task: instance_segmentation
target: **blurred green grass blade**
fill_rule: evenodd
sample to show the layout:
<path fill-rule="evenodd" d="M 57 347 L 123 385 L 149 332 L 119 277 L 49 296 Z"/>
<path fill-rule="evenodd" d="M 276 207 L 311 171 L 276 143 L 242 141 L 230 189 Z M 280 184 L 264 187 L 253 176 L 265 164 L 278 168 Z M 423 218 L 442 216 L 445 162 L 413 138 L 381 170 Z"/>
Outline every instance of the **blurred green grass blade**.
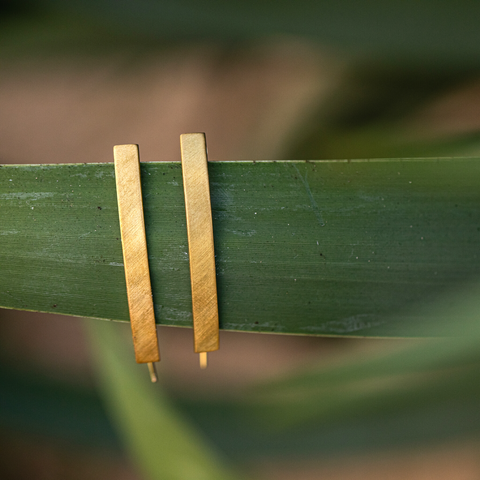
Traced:
<path fill-rule="evenodd" d="M 405 347 L 400 345 L 392 352 L 384 352 L 365 359 L 353 358 L 339 366 L 314 368 L 260 387 L 257 392 L 260 403 L 266 402 L 260 409 L 263 413 L 262 417 L 277 427 L 288 427 L 315 422 L 329 422 L 340 419 L 353 419 L 367 415 L 391 414 L 398 411 L 426 409 L 430 406 L 455 405 L 460 409 L 467 403 L 480 401 L 480 289 L 480 284 L 474 284 L 464 291 L 422 308 L 422 316 L 434 318 L 438 316 L 449 317 L 451 323 L 463 332 L 463 336 L 444 339 L 418 341 Z M 430 322 L 431 334 L 441 336 L 446 332 L 438 331 L 438 323 Z"/>
<path fill-rule="evenodd" d="M 333 130 L 323 124 L 317 131 L 311 131 L 307 136 L 300 138 L 290 149 L 290 158 L 351 158 L 356 155 L 367 158 L 430 157 L 454 157 L 469 156 L 480 151 L 480 136 L 477 132 L 460 135 L 453 135 L 433 140 L 418 138 L 418 133 L 412 129 L 374 124 L 375 125 L 355 129 Z"/>
<path fill-rule="evenodd" d="M 454 125 L 454 119 L 460 116 L 464 119 L 466 114 L 461 102 L 450 111 L 439 111 L 434 115 L 430 114 L 432 107 L 452 98 L 453 91 L 467 102 L 475 102 L 474 97 L 469 90 L 469 84 L 476 75 L 472 72 L 422 70 L 421 76 L 419 69 L 402 65 L 390 66 L 382 64 L 360 63 L 336 86 L 330 97 L 318 106 L 315 113 L 304 119 L 296 137 L 289 146 L 287 158 L 319 159 L 327 158 L 401 158 L 475 156 L 480 150 L 480 135 L 474 126 L 467 123 L 462 130 L 448 129 Z"/>
<path fill-rule="evenodd" d="M 247 404 L 219 398 L 208 399 L 176 398 L 175 405 L 187 419 L 199 427 L 216 447 L 239 464 L 260 459 L 324 457 L 332 454 L 344 455 L 354 451 L 373 451 L 387 448 L 440 443 L 454 439 L 480 438 L 480 417 L 478 413 L 478 381 L 472 377 L 473 381 L 459 387 L 457 398 L 446 401 L 442 396 L 422 402 L 410 401 L 398 391 L 394 392 L 396 401 L 384 406 L 376 404 L 373 394 L 355 408 L 353 402 L 332 413 L 305 423 L 298 422 L 294 425 L 283 421 L 286 410 L 278 411 L 279 418 L 264 417 L 266 402 L 260 406 L 255 399 Z M 58 439 L 71 445 L 83 447 L 87 445 L 96 449 L 98 454 L 102 449 L 119 449 L 119 441 L 100 404 L 100 400 L 90 392 L 80 392 L 70 386 L 60 385 L 50 378 L 32 377 L 32 370 L 17 370 L 12 373 L 11 365 L 0 367 L 0 426 L 5 431 L 33 434 L 48 439 Z"/>
<path fill-rule="evenodd" d="M 381 449 L 416 444 L 424 444 L 480 437 L 480 418 L 478 414 L 480 362 L 478 351 L 478 341 L 474 332 L 468 342 L 420 341 L 417 348 L 403 350 L 400 342 L 394 352 L 372 355 L 367 352 L 350 356 L 340 367 L 326 366 L 297 372 L 295 376 L 231 397 L 227 391 L 225 397 L 217 389 L 214 398 L 197 398 L 177 396 L 172 401 L 187 421 L 197 426 L 217 448 L 240 464 L 253 459 L 320 456 L 333 453 L 340 455 L 353 451 Z M 4 365 L 0 370 L 0 428 L 52 436 L 74 444 L 112 447 L 117 444 L 109 423 L 104 418 L 96 397 L 39 377 L 31 371 L 12 371 Z M 133 368 L 137 380 L 149 382 L 146 367 L 134 365 L 131 343 L 129 338 L 120 353 L 120 368 Z M 112 324 L 115 334 L 129 329 L 128 325 Z M 88 320 L 94 327 L 103 323 Z M 452 303 L 452 312 L 459 306 Z"/>
<path fill-rule="evenodd" d="M 68 36 L 65 25 L 78 23 L 78 19 L 82 20 L 86 29 L 92 25 L 99 31 L 117 32 L 117 37 L 143 38 L 150 41 L 211 39 L 228 42 L 263 38 L 269 36 L 298 36 L 338 47 L 350 52 L 380 56 L 393 63 L 401 60 L 406 63 L 420 62 L 433 65 L 478 66 L 480 56 L 480 35 L 477 24 L 480 13 L 480 6 L 477 2 L 467 1 L 448 2 L 391 0 L 382 2 L 356 2 L 352 0 L 341 0 L 334 2 L 320 2 L 312 0 L 268 2 L 267 0 L 234 2 L 179 0 L 172 2 L 167 0 L 117 1 L 112 0 L 63 2 L 56 0 L 35 1 L 36 11 L 64 19 L 58 22 L 57 28 Z M 41 14 L 39 21 L 45 21 Z"/>
<path fill-rule="evenodd" d="M 220 319 L 221 329 L 242 331 L 351 336 L 432 336 L 430 324 L 415 308 L 427 300 L 435 300 L 480 276 L 480 161 L 476 158 L 452 159 L 413 159 L 295 162 L 212 162 L 209 166 L 214 227 Z M 3 272 L 0 278 L 0 307 L 127 321 L 128 313 L 113 169 L 113 164 L 72 164 L 68 165 L 8 166 L 0 167 L 0 257 Z M 142 165 L 142 181 L 151 278 L 157 324 L 191 327 L 192 323 L 184 204 L 180 163 L 150 163 Z M 440 315 L 436 321 L 446 334 L 461 333 L 461 326 Z"/>
<path fill-rule="evenodd" d="M 191 480 L 220 480 L 237 479 L 238 477 L 224 466 L 202 436 L 189 424 L 169 402 L 158 385 L 150 383 L 146 365 L 136 365 L 133 361 L 132 352 L 120 334 L 120 330 L 115 323 L 85 321 L 90 333 L 96 361 L 96 365 L 104 400 L 125 445 L 147 477 L 152 480 Z"/>

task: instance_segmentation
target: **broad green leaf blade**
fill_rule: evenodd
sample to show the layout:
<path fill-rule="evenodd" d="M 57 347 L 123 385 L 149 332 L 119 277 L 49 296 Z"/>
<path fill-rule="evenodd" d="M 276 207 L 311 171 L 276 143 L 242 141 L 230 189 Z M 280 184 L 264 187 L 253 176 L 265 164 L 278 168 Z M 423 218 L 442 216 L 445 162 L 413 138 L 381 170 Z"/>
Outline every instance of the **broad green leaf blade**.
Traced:
<path fill-rule="evenodd" d="M 133 353 L 121 337 L 118 325 L 112 323 L 87 321 L 86 324 L 91 335 L 103 397 L 128 450 L 129 450 L 143 472 L 152 480 L 186 480 L 226 480 L 239 478 L 224 466 L 202 436 L 196 432 L 190 424 L 184 420 L 163 394 L 160 386 L 150 383 L 146 365 L 137 365 L 132 361 Z"/>
<path fill-rule="evenodd" d="M 278 402 L 267 401 L 265 391 L 261 405 L 257 395 L 247 395 L 247 400 L 233 404 L 220 398 L 196 400 L 189 398 L 176 398 L 175 405 L 188 420 L 194 422 L 216 447 L 240 465 L 260 459 L 301 458 L 348 454 L 352 451 L 372 451 L 395 447 L 433 444 L 459 438 L 463 439 L 480 438 L 480 419 L 478 413 L 479 379 L 462 375 L 460 381 L 452 376 L 447 380 L 441 377 L 438 385 L 428 395 L 408 387 L 408 380 L 397 375 L 391 383 L 383 382 L 384 389 L 365 389 L 361 398 L 362 382 L 357 382 L 357 392 L 351 384 L 344 389 L 344 396 L 337 410 L 318 405 L 324 414 L 306 421 L 304 416 L 297 416 L 292 401 L 282 410 L 278 409 Z M 7 373 L 4 366 L 0 371 L 1 392 L 0 403 L 0 427 L 5 430 L 32 433 L 82 447 L 86 444 L 99 450 L 117 448 L 119 443 L 95 396 L 67 386 L 61 386 L 50 378 L 32 378 L 32 373 L 19 370 Z M 297 390 L 285 387 L 281 393 L 287 400 L 290 392 L 295 395 Z M 339 398 L 328 389 L 324 395 L 332 400 Z M 393 387 L 389 396 L 385 392 L 387 385 Z M 422 388 L 421 382 L 416 382 L 414 386 Z"/>
<path fill-rule="evenodd" d="M 480 161 L 474 158 L 359 161 L 273 162 L 217 162 L 209 165 L 214 227 L 220 319 L 221 328 L 241 331 L 329 335 L 386 336 L 430 335 L 429 328 L 421 329 L 423 318 L 413 311 L 415 306 L 461 287 L 465 283 L 480 276 Z M 0 256 L 3 271 L 0 281 L 0 306 L 5 307 L 127 321 L 128 313 L 112 163 L 44 166 L 5 166 L 0 169 Z M 148 249 L 157 323 L 191 327 L 191 302 L 181 169 L 179 163 L 151 163 L 141 166 Z"/>

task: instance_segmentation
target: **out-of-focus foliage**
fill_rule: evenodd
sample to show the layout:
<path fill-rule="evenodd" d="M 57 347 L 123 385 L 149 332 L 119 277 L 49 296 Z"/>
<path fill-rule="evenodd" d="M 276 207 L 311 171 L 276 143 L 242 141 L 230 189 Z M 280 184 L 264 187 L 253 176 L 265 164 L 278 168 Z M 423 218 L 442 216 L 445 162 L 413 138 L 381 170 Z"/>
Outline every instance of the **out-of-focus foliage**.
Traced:
<path fill-rule="evenodd" d="M 68 36 L 80 26 L 76 33 L 84 37 L 104 33 L 103 41 L 110 36 L 150 41 L 208 39 L 212 40 L 233 41 L 259 39 L 274 35 L 301 36 L 324 44 L 346 49 L 356 54 L 378 55 L 391 62 L 403 61 L 458 66 L 478 66 L 480 55 L 480 34 L 477 23 L 480 13 L 480 5 L 470 1 L 447 2 L 403 0 L 356 2 L 352 0 L 342 0 L 334 2 L 320 2 L 313 0 L 283 0 L 273 3 L 266 0 L 235 2 L 180 0 L 174 2 L 167 0 L 96 0 L 72 0 L 66 3 L 59 0 L 24 0 L 20 2 L 4 1 L 0 6 L 12 21 L 30 11 L 40 30 L 30 30 L 31 36 L 42 31 L 53 36 L 53 29 Z M 48 16 L 52 23 L 44 21 Z"/>
<path fill-rule="evenodd" d="M 423 125 L 414 122 L 415 114 L 432 100 L 477 78 L 480 61 L 480 3 L 465 0 L 444 2 L 404 0 L 357 2 L 350 0 L 327 2 L 307 0 L 269 2 L 262 0 L 237 2 L 169 0 L 4 0 L 0 2 L 0 54 L 3 68 L 23 57 L 39 59 L 44 55 L 108 54 L 127 51 L 137 53 L 168 48 L 174 43 L 194 44 L 205 41 L 220 45 L 226 55 L 239 46 L 274 37 L 301 37 L 341 56 L 348 63 L 350 75 L 303 123 L 284 158 L 343 158 L 460 155 L 478 153 L 480 137 L 476 129 L 453 134 L 423 135 Z M 478 401 L 480 397 L 479 316 L 478 287 L 459 294 L 446 293 L 443 304 L 424 306 L 433 318 L 440 314 L 465 335 L 454 339 L 426 340 L 396 346 L 393 351 L 359 359 L 356 354 L 339 365 L 320 365 L 248 391 L 242 398 L 216 397 L 198 401 L 182 398 L 165 399 L 165 394 L 145 386 L 146 372 L 136 370 L 113 324 L 89 325 L 98 351 L 96 358 L 102 395 L 125 444 L 149 478 L 233 478 L 203 441 L 201 430 L 217 448 L 240 462 L 255 457 L 317 456 L 331 452 L 344 453 L 351 449 L 367 449 L 480 436 Z M 12 430 L 43 432 L 80 443 L 97 441 L 116 445 L 110 426 L 102 414 L 96 397 L 54 385 L 48 380 L 1 371 L 0 423 Z M 432 321 L 431 335 L 446 333 L 436 331 Z M 197 431 L 188 423 L 188 419 L 200 427 Z"/>
<path fill-rule="evenodd" d="M 437 101 L 457 90 L 467 89 L 470 82 L 475 82 L 477 77 L 475 70 L 436 69 L 425 66 L 415 68 L 401 63 L 395 66 L 368 62 L 363 65 L 359 64 L 339 83 L 330 96 L 317 109 L 315 114 L 304 120 L 286 158 L 318 159 L 359 158 L 432 157 L 468 156 L 480 150 L 480 134 L 471 127 L 463 131 L 437 132 L 438 128 L 426 119 L 417 118 L 421 112 Z M 443 123 L 448 124 L 448 118 L 444 118 Z M 452 115 L 459 115 L 454 111 Z"/>
<path fill-rule="evenodd" d="M 116 324 L 90 321 L 88 325 L 97 358 L 98 371 L 100 375 L 102 392 L 112 417 L 125 444 L 136 458 L 140 467 L 148 478 L 179 480 L 187 479 L 198 480 L 226 480 L 238 478 L 223 466 L 201 436 L 180 416 L 157 385 L 152 385 L 145 373 L 146 365 L 138 366 L 129 360 L 130 349 L 126 348 Z"/>
<path fill-rule="evenodd" d="M 238 460 L 249 458 L 321 455 L 334 452 L 443 441 L 450 438 L 477 438 L 480 434 L 480 417 L 476 411 L 480 393 L 480 358 L 477 347 L 480 341 L 479 284 L 474 284 L 457 294 L 422 309 L 422 315 L 430 318 L 432 336 L 445 334 L 437 326 L 436 317 L 450 317 L 462 335 L 446 339 L 414 340 L 405 345 L 400 341 L 388 350 L 374 352 L 360 359 L 354 353 L 331 365 L 317 365 L 284 378 L 248 389 L 243 395 L 232 398 L 227 394 L 194 401 L 177 397 L 177 407 L 194 420 L 220 449 Z M 110 373 L 103 380 L 108 387 L 106 398 L 116 402 L 126 402 L 125 407 L 130 408 L 130 422 L 120 421 L 125 436 L 135 447 L 131 450 L 152 456 L 158 447 L 157 425 L 152 422 L 142 422 L 142 414 L 134 408 L 144 401 L 160 402 L 164 395 L 151 389 L 144 392 L 144 400 L 138 399 L 128 407 L 127 399 L 132 393 L 121 388 L 123 382 L 142 382 L 141 377 L 146 381 L 146 373 L 130 366 L 125 351 L 131 349 L 119 336 L 115 325 L 88 321 L 99 351 L 97 358 L 102 371 Z M 135 434 L 136 422 L 144 424 L 143 434 L 152 441 L 144 443 L 140 434 Z M 117 376 L 113 371 L 123 372 Z"/>
<path fill-rule="evenodd" d="M 416 340 L 405 347 L 401 343 L 390 352 L 379 352 L 360 360 L 356 358 L 332 367 L 314 367 L 310 370 L 260 387 L 257 392 L 261 403 L 265 402 L 261 417 L 277 428 L 285 428 L 315 422 L 326 423 L 352 420 L 365 416 L 377 421 L 381 418 L 388 418 L 402 412 L 411 412 L 408 422 L 421 421 L 423 430 L 439 428 L 450 422 L 464 425 L 465 431 L 477 429 L 480 418 L 474 411 L 479 397 L 480 359 L 478 346 L 480 342 L 480 284 L 465 286 L 463 291 L 416 310 L 418 314 L 423 315 L 421 328 L 431 331 L 432 340 Z M 429 418 L 442 410 L 445 414 L 443 421 L 438 417 L 431 424 Z M 405 334 L 413 332 L 420 326 L 414 324 L 403 328 Z M 437 323 L 439 318 L 448 318 L 450 325 Z M 435 338 L 445 335 L 445 329 L 450 330 L 450 338 Z"/>

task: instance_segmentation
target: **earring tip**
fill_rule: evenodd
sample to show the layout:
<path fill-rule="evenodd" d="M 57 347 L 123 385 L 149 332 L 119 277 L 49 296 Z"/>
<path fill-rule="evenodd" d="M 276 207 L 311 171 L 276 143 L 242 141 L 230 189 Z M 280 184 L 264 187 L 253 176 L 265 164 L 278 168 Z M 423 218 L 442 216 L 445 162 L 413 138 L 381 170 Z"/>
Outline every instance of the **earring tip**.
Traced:
<path fill-rule="evenodd" d="M 206 369 L 207 367 L 207 352 L 201 352 L 199 353 L 200 367 L 202 369 Z"/>
<path fill-rule="evenodd" d="M 156 371 L 154 363 L 151 363 L 151 362 L 147 364 L 149 369 L 150 377 L 152 383 L 156 383 L 158 380 Z"/>

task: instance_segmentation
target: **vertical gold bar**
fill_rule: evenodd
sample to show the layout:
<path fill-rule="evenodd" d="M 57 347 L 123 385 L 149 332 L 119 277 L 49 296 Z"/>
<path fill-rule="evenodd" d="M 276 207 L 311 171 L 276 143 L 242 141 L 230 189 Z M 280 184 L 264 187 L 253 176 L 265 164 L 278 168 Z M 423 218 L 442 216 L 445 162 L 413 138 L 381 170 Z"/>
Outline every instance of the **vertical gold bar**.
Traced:
<path fill-rule="evenodd" d="M 194 332 L 194 349 L 196 353 L 216 351 L 219 347 L 219 326 L 213 230 L 207 160 L 206 142 L 204 133 L 195 133 L 180 135 L 182 166 L 188 238 Z"/>
<path fill-rule="evenodd" d="M 151 287 L 145 230 L 140 174 L 139 154 L 137 145 L 116 145 L 114 149 L 115 173 L 119 215 L 120 221 L 122 244 L 130 317 L 135 354 L 137 363 L 148 363 L 160 361 Z"/>

